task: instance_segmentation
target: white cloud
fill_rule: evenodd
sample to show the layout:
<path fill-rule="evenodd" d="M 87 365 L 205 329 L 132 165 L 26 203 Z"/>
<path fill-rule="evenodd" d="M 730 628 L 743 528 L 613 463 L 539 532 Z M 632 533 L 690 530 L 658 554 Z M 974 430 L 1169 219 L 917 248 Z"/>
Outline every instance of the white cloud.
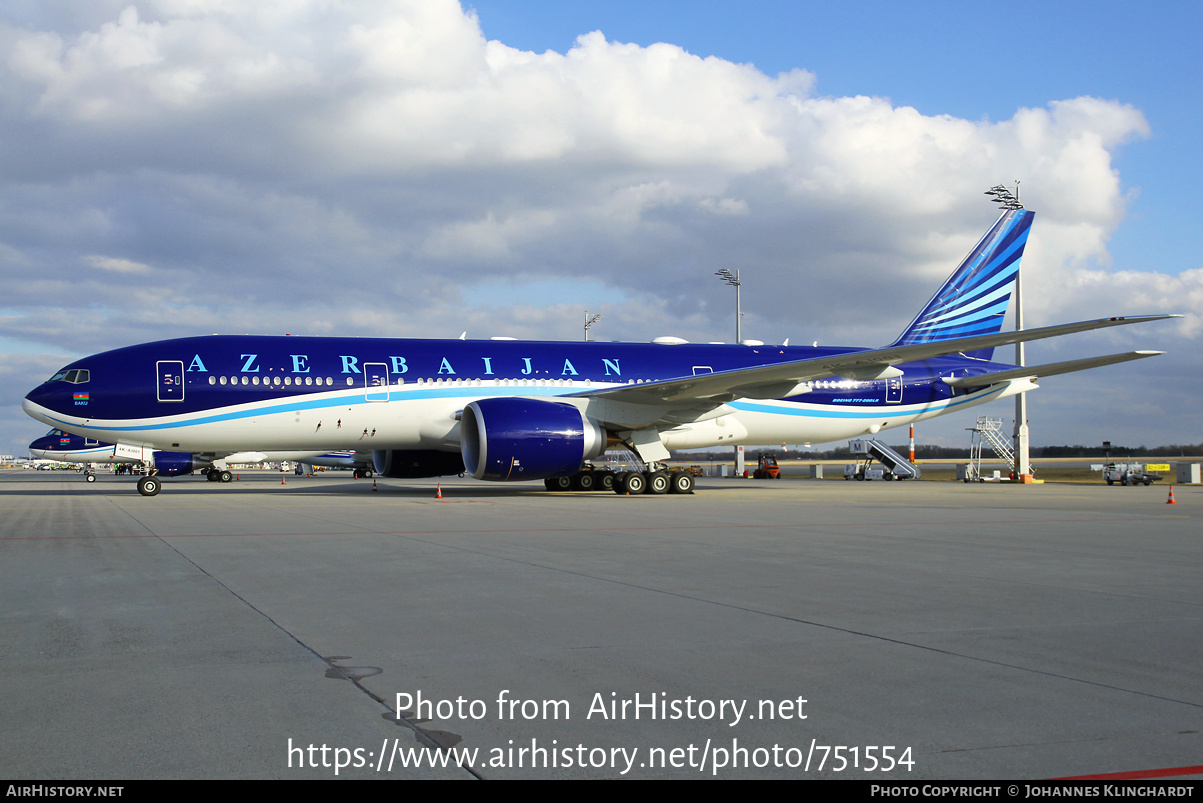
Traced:
<path fill-rule="evenodd" d="M 93 267 L 118 273 L 141 274 L 150 272 L 152 268 L 145 264 L 126 259 L 94 255 L 83 256 L 84 261 Z"/>

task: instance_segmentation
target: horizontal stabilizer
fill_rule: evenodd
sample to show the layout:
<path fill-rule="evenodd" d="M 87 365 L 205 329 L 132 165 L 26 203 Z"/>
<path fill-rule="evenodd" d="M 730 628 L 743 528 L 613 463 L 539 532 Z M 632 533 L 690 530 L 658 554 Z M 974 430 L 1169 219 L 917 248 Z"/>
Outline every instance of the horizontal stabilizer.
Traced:
<path fill-rule="evenodd" d="M 943 381 L 952 387 L 981 387 L 1012 380 L 1028 378 L 1032 379 L 1072 372 L 1139 359 L 1159 355 L 1165 353 L 1161 351 L 1140 350 L 1111 355 L 1094 357 L 1037 366 L 1027 366 L 980 375 L 960 377 L 944 377 Z"/>

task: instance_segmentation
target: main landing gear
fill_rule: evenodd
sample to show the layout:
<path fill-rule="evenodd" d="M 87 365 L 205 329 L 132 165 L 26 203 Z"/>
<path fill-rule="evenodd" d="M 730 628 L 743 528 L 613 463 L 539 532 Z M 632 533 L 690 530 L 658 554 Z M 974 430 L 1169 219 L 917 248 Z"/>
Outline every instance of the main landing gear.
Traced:
<path fill-rule="evenodd" d="M 210 468 L 206 473 L 206 479 L 210 482 L 217 482 L 228 483 L 232 481 L 234 475 L 228 470 L 219 470 L 215 468 Z"/>
<path fill-rule="evenodd" d="M 661 467 L 644 471 L 632 471 L 614 472 L 606 470 L 583 470 L 570 475 L 545 478 L 545 488 L 549 491 L 590 491 L 594 490 L 613 491 L 618 494 L 631 495 L 645 494 L 662 495 L 667 493 L 682 494 L 692 494 L 694 489 L 694 478 L 687 470 L 670 471 Z"/>
<path fill-rule="evenodd" d="M 154 496 L 158 494 L 161 489 L 161 483 L 156 475 L 140 477 L 137 485 L 139 493 L 144 496 Z"/>

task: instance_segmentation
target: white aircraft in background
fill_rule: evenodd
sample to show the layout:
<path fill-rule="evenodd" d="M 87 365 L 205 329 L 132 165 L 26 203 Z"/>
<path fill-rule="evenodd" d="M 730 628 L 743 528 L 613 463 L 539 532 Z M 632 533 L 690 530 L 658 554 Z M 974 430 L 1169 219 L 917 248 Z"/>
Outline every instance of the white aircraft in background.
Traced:
<path fill-rule="evenodd" d="M 218 460 L 207 461 L 192 454 L 150 450 L 144 447 L 120 448 L 117 444 L 101 442 L 55 429 L 29 444 L 30 454 L 44 462 L 82 465 L 87 482 L 95 482 L 95 472 L 91 465 L 98 463 L 109 463 L 146 466 L 154 475 L 177 476 L 203 471 L 210 481 L 230 482 L 233 477 L 228 465 L 289 462 L 353 469 L 355 477 L 372 476 L 367 468 L 372 458 L 370 453 L 339 452 L 330 454 L 290 451 L 246 451 L 229 454 Z"/>

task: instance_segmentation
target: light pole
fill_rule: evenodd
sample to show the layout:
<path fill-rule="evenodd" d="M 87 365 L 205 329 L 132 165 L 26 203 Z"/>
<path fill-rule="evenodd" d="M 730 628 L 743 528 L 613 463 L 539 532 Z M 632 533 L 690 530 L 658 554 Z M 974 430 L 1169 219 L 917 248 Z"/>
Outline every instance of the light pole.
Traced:
<path fill-rule="evenodd" d="M 1013 437 L 1016 449 L 1015 479 L 1020 482 L 1029 481 L 1032 473 L 1030 463 L 1030 435 L 1027 420 L 1026 393 L 1018 393 L 1015 398 L 1015 417 Z M 993 200 L 1007 210 L 1024 209 L 1019 199 L 1019 189 L 1020 181 L 1016 180 L 1014 194 L 1001 184 L 990 189 L 985 194 L 993 196 Z M 1021 278 L 1022 272 L 1021 267 L 1016 270 L 1014 297 L 1015 303 L 1015 329 L 1020 332 L 1023 328 Z M 1015 343 L 1015 356 L 1016 364 L 1021 367 L 1025 365 L 1024 342 Z"/>
<path fill-rule="evenodd" d="M 736 344 L 741 343 L 741 319 L 742 315 L 741 308 L 739 270 L 732 271 L 725 267 L 714 273 L 727 284 L 734 287 L 736 291 Z M 744 454 L 742 445 L 734 446 L 735 454 L 735 469 L 737 477 L 744 472 Z"/>
<path fill-rule="evenodd" d="M 742 315 L 741 308 L 739 271 L 737 268 L 734 272 L 727 268 L 723 268 L 715 273 L 726 284 L 734 287 L 736 291 L 736 338 L 735 342 L 738 344 L 742 341 L 741 332 L 741 319 Z"/>
<path fill-rule="evenodd" d="M 592 325 L 604 317 L 600 314 L 596 314 L 592 316 L 589 315 L 588 310 L 585 311 L 584 334 L 584 339 L 587 343 L 589 339 L 589 331 Z"/>

